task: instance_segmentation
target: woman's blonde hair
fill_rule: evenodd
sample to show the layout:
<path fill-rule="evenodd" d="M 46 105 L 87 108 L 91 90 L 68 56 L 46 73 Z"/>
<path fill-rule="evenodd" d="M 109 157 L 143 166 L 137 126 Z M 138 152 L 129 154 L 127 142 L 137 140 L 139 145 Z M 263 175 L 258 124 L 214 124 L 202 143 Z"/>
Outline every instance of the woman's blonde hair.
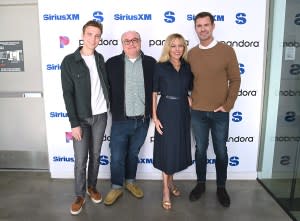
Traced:
<path fill-rule="evenodd" d="M 161 56 L 159 59 L 159 62 L 165 62 L 169 60 L 170 58 L 170 54 L 171 44 L 173 40 L 178 39 L 180 40 L 184 47 L 184 51 L 182 57 L 186 62 L 187 60 L 187 45 L 186 41 L 182 35 L 177 33 L 176 33 L 169 35 L 166 39 L 164 43 L 164 44 Z"/>

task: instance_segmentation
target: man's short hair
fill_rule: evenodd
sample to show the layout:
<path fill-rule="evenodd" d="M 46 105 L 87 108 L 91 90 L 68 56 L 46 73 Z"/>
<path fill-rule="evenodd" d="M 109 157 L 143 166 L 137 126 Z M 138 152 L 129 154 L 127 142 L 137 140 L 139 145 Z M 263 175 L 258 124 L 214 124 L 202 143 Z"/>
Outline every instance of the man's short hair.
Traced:
<path fill-rule="evenodd" d="M 89 21 L 84 25 L 82 29 L 83 33 L 85 33 L 85 31 L 88 26 L 92 26 L 100 29 L 101 33 L 103 33 L 103 27 L 102 23 L 92 20 Z"/>
<path fill-rule="evenodd" d="M 212 25 L 213 23 L 214 25 L 214 17 L 211 13 L 207 12 L 201 12 L 197 14 L 194 19 L 194 23 L 196 26 L 196 20 L 199 18 L 209 17 Z"/>

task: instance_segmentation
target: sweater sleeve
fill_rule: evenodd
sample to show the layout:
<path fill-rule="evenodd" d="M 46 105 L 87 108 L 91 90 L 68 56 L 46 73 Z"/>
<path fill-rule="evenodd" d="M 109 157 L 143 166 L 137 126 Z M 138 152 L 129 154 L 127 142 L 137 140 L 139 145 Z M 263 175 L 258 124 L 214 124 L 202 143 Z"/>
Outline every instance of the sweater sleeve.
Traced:
<path fill-rule="evenodd" d="M 240 89 L 241 79 L 240 74 L 239 67 L 236 55 L 233 48 L 231 48 L 230 52 L 229 50 L 229 55 L 228 57 L 229 59 L 227 71 L 228 81 L 228 95 L 225 104 L 222 106 L 226 109 L 225 110 L 229 112 L 233 107 L 238 95 L 239 87 Z"/>

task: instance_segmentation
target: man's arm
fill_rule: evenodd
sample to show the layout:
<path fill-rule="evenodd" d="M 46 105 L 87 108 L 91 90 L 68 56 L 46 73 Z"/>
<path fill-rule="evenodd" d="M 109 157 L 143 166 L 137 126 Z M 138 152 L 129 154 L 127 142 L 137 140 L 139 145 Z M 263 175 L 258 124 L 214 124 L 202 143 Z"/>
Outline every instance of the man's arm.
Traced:
<path fill-rule="evenodd" d="M 65 58 L 62 63 L 61 66 L 61 81 L 63 93 L 63 96 L 65 104 L 71 126 L 71 128 L 74 128 L 80 125 L 79 122 L 77 115 L 76 107 L 75 102 L 75 95 L 73 81 L 71 76 L 72 76 L 71 70 L 69 66 L 69 64 Z"/>
<path fill-rule="evenodd" d="M 241 80 L 239 66 L 236 55 L 233 49 L 232 49 L 229 54 L 230 59 L 228 65 L 227 71 L 228 81 L 228 95 L 225 103 L 223 106 L 224 109 L 228 112 L 232 109 L 237 98 L 239 89 L 240 88 Z"/>

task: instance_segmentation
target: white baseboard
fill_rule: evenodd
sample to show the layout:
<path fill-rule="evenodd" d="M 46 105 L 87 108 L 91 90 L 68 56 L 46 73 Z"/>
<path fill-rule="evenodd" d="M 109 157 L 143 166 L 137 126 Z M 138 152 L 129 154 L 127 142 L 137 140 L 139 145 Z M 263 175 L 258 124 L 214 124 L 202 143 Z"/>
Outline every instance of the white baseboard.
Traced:
<path fill-rule="evenodd" d="M 233 173 L 228 173 L 228 180 L 255 180 L 257 177 L 257 172 L 237 172 Z M 160 172 L 145 172 L 141 173 L 137 173 L 137 174 L 136 178 L 142 180 L 161 180 L 162 176 Z M 51 178 L 58 179 L 73 179 L 75 174 L 71 171 L 67 172 L 67 171 L 63 172 L 59 172 L 55 171 L 55 173 L 51 173 Z M 196 174 L 194 173 L 182 172 L 174 175 L 174 179 L 181 180 L 196 180 Z M 110 179 L 110 174 L 109 172 L 105 173 L 102 172 L 98 177 L 100 179 Z M 214 173 L 207 173 L 207 180 L 215 180 L 216 178 L 216 174 Z"/>

